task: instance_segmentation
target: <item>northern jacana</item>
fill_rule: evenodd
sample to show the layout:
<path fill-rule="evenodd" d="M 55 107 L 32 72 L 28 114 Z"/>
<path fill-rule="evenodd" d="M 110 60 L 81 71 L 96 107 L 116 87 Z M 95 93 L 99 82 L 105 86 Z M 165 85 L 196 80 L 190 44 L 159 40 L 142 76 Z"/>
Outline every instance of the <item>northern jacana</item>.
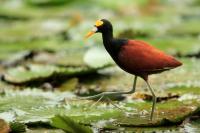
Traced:
<path fill-rule="evenodd" d="M 113 29 L 112 25 L 109 21 L 105 19 L 100 19 L 102 20 L 97 20 L 95 24 L 93 29 L 86 35 L 86 39 L 95 33 L 102 33 L 103 43 L 107 51 L 118 66 L 125 71 L 135 76 L 133 84 L 133 88 L 129 91 L 123 92 L 103 92 L 99 94 L 92 96 L 86 97 L 89 99 L 100 97 L 100 99 L 104 96 L 113 95 L 130 94 L 135 92 L 137 78 L 138 76 L 142 78 L 146 83 L 153 96 L 153 102 L 151 114 L 150 119 L 152 120 L 154 112 L 156 101 L 156 96 L 148 81 L 148 76 L 152 74 L 155 74 L 160 73 L 164 71 L 172 69 L 182 65 L 182 63 L 177 60 L 173 57 L 155 48 L 147 43 L 143 41 L 137 40 L 122 39 L 114 38 L 113 35 Z"/>

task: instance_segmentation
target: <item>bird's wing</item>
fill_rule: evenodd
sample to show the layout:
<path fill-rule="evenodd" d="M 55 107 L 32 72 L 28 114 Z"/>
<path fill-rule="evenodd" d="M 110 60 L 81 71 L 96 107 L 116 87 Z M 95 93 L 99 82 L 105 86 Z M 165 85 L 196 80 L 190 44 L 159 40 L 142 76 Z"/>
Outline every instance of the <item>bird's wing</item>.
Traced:
<path fill-rule="evenodd" d="M 180 66 L 182 63 L 178 61 L 174 58 L 172 56 L 168 55 L 161 51 L 157 49 L 143 41 L 135 40 L 129 40 L 128 43 L 121 47 L 121 50 L 118 57 L 120 63 L 123 68 L 129 71 L 135 71 L 151 73 L 156 72 L 168 70 L 176 67 Z"/>

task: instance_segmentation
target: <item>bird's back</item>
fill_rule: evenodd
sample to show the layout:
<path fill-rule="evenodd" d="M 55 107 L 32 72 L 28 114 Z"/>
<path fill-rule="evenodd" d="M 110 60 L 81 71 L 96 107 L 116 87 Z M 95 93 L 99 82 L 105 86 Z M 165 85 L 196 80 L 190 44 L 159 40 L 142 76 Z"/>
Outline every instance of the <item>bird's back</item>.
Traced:
<path fill-rule="evenodd" d="M 178 61 L 173 57 L 169 55 L 168 55 L 161 51 L 157 49 L 143 41 L 137 40 L 129 40 L 128 43 L 122 46 L 120 51 L 118 55 L 118 59 L 120 67 L 126 71 L 130 73 L 138 75 L 138 76 L 146 74 L 147 75 L 157 73 L 159 73 L 163 71 L 175 68 L 181 65 L 182 65 L 182 63 Z"/>

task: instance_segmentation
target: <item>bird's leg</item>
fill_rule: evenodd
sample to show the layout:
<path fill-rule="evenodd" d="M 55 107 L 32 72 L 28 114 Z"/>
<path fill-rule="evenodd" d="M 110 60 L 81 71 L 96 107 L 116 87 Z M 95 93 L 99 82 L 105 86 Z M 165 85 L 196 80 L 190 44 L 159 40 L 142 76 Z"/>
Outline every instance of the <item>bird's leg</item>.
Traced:
<path fill-rule="evenodd" d="M 104 97 L 105 95 L 105 97 L 118 95 L 127 94 L 131 94 L 135 92 L 137 77 L 138 76 L 135 76 L 133 86 L 131 90 L 130 91 L 118 92 L 103 92 L 99 94 L 92 96 L 84 97 L 80 97 L 80 99 L 94 99 L 100 97 L 101 99 L 102 95 Z"/>
<path fill-rule="evenodd" d="M 154 113 L 156 103 L 157 99 L 153 89 L 151 87 L 148 81 L 146 79 L 145 81 L 148 87 L 152 94 L 153 98 L 153 102 L 151 114 L 150 119 L 152 121 Z"/>

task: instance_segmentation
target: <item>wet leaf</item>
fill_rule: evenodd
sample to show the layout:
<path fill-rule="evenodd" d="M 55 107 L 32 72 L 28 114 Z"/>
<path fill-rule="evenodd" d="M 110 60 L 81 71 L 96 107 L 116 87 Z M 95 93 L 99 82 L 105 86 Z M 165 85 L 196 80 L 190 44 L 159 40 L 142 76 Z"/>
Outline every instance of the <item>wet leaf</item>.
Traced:
<path fill-rule="evenodd" d="M 33 61 L 35 62 L 42 63 L 46 63 L 64 65 L 74 65 L 72 64 L 78 65 L 76 64 L 80 65 L 84 64 L 83 59 L 84 52 L 86 51 L 83 46 L 80 45 L 80 42 L 76 42 L 68 43 L 62 41 L 58 39 L 53 39 L 49 40 L 47 39 L 43 39 L 41 40 L 26 41 L 20 42 L 0 42 L 0 60 L 3 60 L 2 63 L 7 62 L 12 62 L 13 58 L 15 58 L 15 56 L 21 54 L 19 53 L 24 53 L 28 51 L 37 51 L 37 54 L 34 56 Z M 74 52 L 78 50 L 80 52 L 76 53 L 78 52 Z M 52 60 L 49 60 L 49 58 L 52 58 Z M 20 44 L 20 48 L 19 46 Z"/>
<path fill-rule="evenodd" d="M 32 58 L 35 54 L 37 52 L 31 51 L 25 51 L 18 53 L 13 56 L 11 56 L 11 58 L 7 60 L 2 62 L 1 65 L 5 67 L 17 66 L 19 64 L 27 60 Z"/>
<path fill-rule="evenodd" d="M 79 50 L 79 52 L 75 52 L 73 51 L 77 51 L 72 49 L 74 48 L 72 48 L 69 50 L 54 52 L 46 52 L 44 51 L 38 52 L 38 54 L 34 56 L 33 61 L 34 63 L 45 64 L 52 64 L 66 66 L 80 66 L 85 64 L 84 60 L 83 62 L 83 58 L 85 51 L 86 50 Z M 49 60 L 50 59 L 52 60 Z"/>
<path fill-rule="evenodd" d="M 62 5 L 66 3 L 70 2 L 70 0 L 39 0 L 41 1 L 35 0 L 25 0 L 28 4 L 36 6 L 53 6 Z"/>
<path fill-rule="evenodd" d="M 63 130 L 59 129 L 55 129 L 49 128 L 51 129 L 45 128 L 33 128 L 29 129 L 26 133 L 45 133 L 43 132 L 48 133 L 65 133 Z"/>
<path fill-rule="evenodd" d="M 200 41 L 199 39 L 188 37 L 166 37 L 164 38 L 147 39 L 145 39 L 145 40 L 155 47 L 168 53 L 174 55 L 178 54 L 182 55 L 186 55 L 192 53 L 198 53 L 196 52 L 200 51 L 200 46 L 199 48 Z"/>
<path fill-rule="evenodd" d="M 26 125 L 22 123 L 16 122 L 12 122 L 10 123 L 11 133 L 22 133 L 26 131 Z"/>
<path fill-rule="evenodd" d="M 113 60 L 112 59 L 105 49 L 97 47 L 92 47 L 94 48 L 89 49 L 84 56 L 84 60 L 88 66 L 95 68 L 97 67 L 101 67 L 108 64 L 114 64 Z"/>
<path fill-rule="evenodd" d="M 176 93 L 180 95 L 188 94 L 195 95 L 200 95 L 200 92 L 199 87 L 191 86 L 190 88 L 182 86 L 183 87 L 173 87 L 166 90 L 169 92 L 171 92 Z"/>
<path fill-rule="evenodd" d="M 68 116 L 79 123 L 93 126 L 95 128 L 110 128 L 108 129 L 116 128 L 116 125 L 136 127 L 137 126 L 154 126 L 173 125 L 181 122 L 187 117 L 198 111 L 200 106 L 198 102 L 199 97 L 196 99 L 192 99 L 188 101 L 182 100 L 184 101 L 173 99 L 175 100 L 169 100 L 159 103 L 157 103 L 156 108 L 154 120 L 150 122 L 149 117 L 152 103 L 151 102 L 136 100 L 130 100 L 114 103 L 119 107 L 124 110 L 122 111 L 115 107 L 111 104 L 106 104 L 101 102 L 93 106 L 91 106 L 94 102 L 86 100 L 74 100 L 69 97 L 73 97 L 67 93 L 62 93 L 58 92 L 54 93 L 50 92 L 43 92 L 39 90 L 31 90 L 27 89 L 23 91 L 7 91 L 5 96 L 1 97 L 0 104 L 0 116 L 6 115 L 7 117 L 4 117 L 4 119 L 21 122 L 29 125 L 42 122 L 48 124 L 51 118 L 58 114 L 64 115 Z M 13 117 L 12 119 L 8 118 L 8 112 Z"/>
<path fill-rule="evenodd" d="M 1 26 L 0 33 L 0 42 L 19 42 L 35 40 L 39 40 L 42 38 L 46 38 L 52 36 L 52 37 L 58 34 L 63 31 L 66 27 L 66 25 L 61 21 L 53 19 L 49 20 L 36 21 L 32 21 L 28 23 L 25 21 L 24 23 L 24 21 L 13 24 L 15 25 L 10 25 L 9 28 L 6 26 Z"/>
<path fill-rule="evenodd" d="M 7 82 L 15 84 L 25 84 L 25 83 L 38 81 L 38 82 L 42 80 L 43 81 L 50 78 L 57 77 L 70 77 L 84 75 L 94 73 L 98 72 L 96 71 L 107 67 L 110 65 L 105 65 L 101 67 L 92 68 L 86 67 L 61 67 L 53 65 L 39 65 L 33 64 L 31 65 L 23 66 L 19 66 L 15 68 L 12 68 L 8 69 L 8 70 L 4 76 L 4 80 Z"/>
<path fill-rule="evenodd" d="M 66 116 L 61 115 L 58 115 L 54 116 L 51 120 L 51 125 L 54 127 L 62 129 L 67 132 L 72 133 L 79 133 L 77 132 L 86 133 L 92 133 L 92 130 L 90 128 L 83 125 L 81 125 L 76 122 L 70 118 Z"/>
<path fill-rule="evenodd" d="M 67 81 L 60 86 L 59 85 L 59 90 L 63 92 L 64 91 L 74 91 L 76 87 L 78 84 L 78 79 L 77 78 L 73 78 L 68 80 Z"/>
<path fill-rule="evenodd" d="M 186 35 L 184 36 L 198 36 L 200 33 L 200 29 L 198 25 L 199 24 L 199 20 L 192 20 L 188 21 L 185 21 L 176 25 L 172 26 L 168 31 L 169 33 L 175 35 L 182 36 Z"/>

